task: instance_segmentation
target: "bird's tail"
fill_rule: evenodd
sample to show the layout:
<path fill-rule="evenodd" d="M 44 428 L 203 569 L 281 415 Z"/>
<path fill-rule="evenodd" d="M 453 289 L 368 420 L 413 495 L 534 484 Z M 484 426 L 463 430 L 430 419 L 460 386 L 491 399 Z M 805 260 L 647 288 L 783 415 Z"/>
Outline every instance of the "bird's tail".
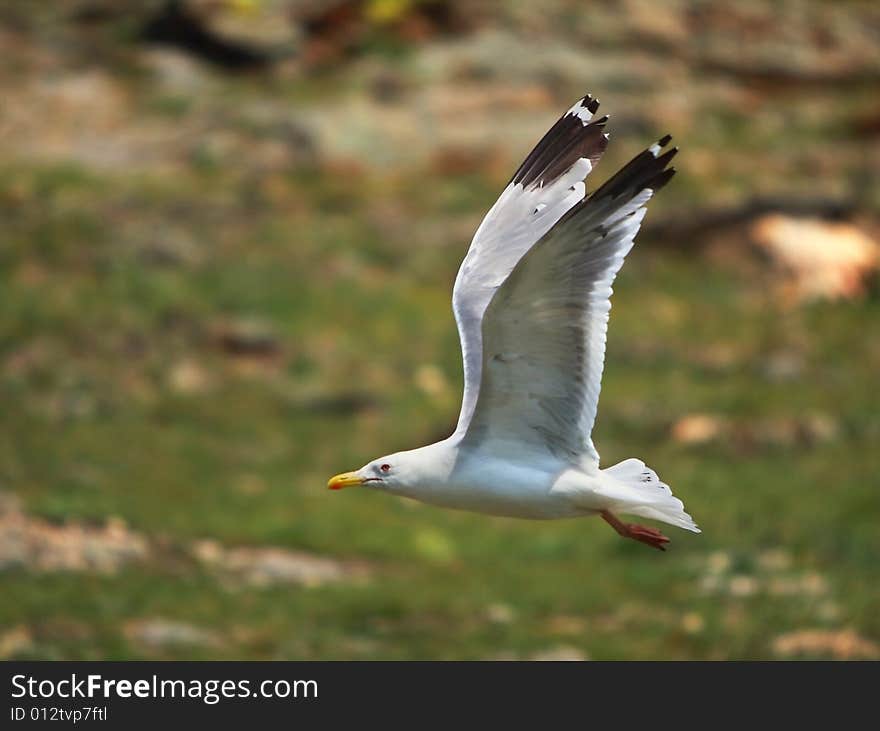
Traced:
<path fill-rule="evenodd" d="M 674 496 L 669 486 L 661 481 L 656 473 L 641 460 L 630 458 L 601 471 L 606 478 L 602 491 L 604 497 L 609 499 L 611 509 L 624 513 L 661 521 L 697 533 L 701 532 L 689 514 L 685 512 L 683 502 Z"/>

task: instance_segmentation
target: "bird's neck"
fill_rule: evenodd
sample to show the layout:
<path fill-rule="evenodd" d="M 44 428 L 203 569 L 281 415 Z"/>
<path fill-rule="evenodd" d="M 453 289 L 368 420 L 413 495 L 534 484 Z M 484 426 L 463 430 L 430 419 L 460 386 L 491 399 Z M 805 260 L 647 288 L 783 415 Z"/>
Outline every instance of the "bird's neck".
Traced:
<path fill-rule="evenodd" d="M 454 441 L 450 438 L 407 452 L 407 471 L 409 478 L 406 485 L 401 488 L 400 492 L 412 496 L 416 496 L 426 490 L 430 490 L 447 482 L 455 468 L 458 454 Z"/>

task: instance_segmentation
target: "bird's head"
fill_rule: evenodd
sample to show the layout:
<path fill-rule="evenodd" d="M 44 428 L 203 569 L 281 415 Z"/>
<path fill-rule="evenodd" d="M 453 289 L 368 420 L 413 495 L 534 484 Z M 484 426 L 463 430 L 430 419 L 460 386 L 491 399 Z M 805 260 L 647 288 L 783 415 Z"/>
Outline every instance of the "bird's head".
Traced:
<path fill-rule="evenodd" d="M 374 488 L 407 495 L 429 488 L 447 476 L 455 456 L 442 442 L 417 449 L 396 453 L 373 460 L 358 470 L 337 475 L 329 479 L 327 487 L 333 491 L 348 487 L 360 486 Z"/>
<path fill-rule="evenodd" d="M 328 489 L 337 490 L 349 487 L 360 486 L 391 490 L 406 484 L 408 472 L 408 460 L 402 453 L 398 453 L 373 460 L 358 470 L 339 474 L 331 478 L 328 482 Z"/>

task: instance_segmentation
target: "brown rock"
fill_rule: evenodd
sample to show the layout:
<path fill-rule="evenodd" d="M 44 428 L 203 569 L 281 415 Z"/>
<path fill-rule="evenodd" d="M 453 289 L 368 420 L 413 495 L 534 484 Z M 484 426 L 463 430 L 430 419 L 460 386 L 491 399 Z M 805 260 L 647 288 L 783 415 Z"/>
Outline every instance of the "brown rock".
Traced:
<path fill-rule="evenodd" d="M 775 654 L 781 657 L 808 656 L 828 657 L 840 660 L 871 659 L 880 659 L 880 646 L 876 643 L 848 628 L 840 630 L 824 630 L 812 629 L 795 631 L 781 635 L 774 639 L 772 647 Z"/>
<path fill-rule="evenodd" d="M 725 432 L 725 423 L 718 417 L 710 414 L 696 413 L 681 417 L 672 427 L 671 435 L 674 440 L 685 444 L 701 444 L 712 441 L 720 437 Z"/>
<path fill-rule="evenodd" d="M 839 223 L 807 218 L 798 218 L 776 214 L 760 217 L 751 227 L 751 237 L 755 244 L 768 255 L 771 261 L 788 279 L 786 291 L 794 300 L 851 298 L 864 294 L 867 278 L 880 267 L 880 245 L 857 227 L 849 223 Z"/>

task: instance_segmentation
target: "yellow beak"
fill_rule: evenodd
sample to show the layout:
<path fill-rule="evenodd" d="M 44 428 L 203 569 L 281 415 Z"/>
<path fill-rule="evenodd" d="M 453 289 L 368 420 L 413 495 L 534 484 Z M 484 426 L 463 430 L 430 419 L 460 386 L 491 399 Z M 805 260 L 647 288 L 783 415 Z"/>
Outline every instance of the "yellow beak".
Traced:
<path fill-rule="evenodd" d="M 332 477 L 328 482 L 327 489 L 336 490 L 353 486 L 358 486 L 364 484 L 365 479 L 359 476 L 357 472 L 347 472 Z"/>

